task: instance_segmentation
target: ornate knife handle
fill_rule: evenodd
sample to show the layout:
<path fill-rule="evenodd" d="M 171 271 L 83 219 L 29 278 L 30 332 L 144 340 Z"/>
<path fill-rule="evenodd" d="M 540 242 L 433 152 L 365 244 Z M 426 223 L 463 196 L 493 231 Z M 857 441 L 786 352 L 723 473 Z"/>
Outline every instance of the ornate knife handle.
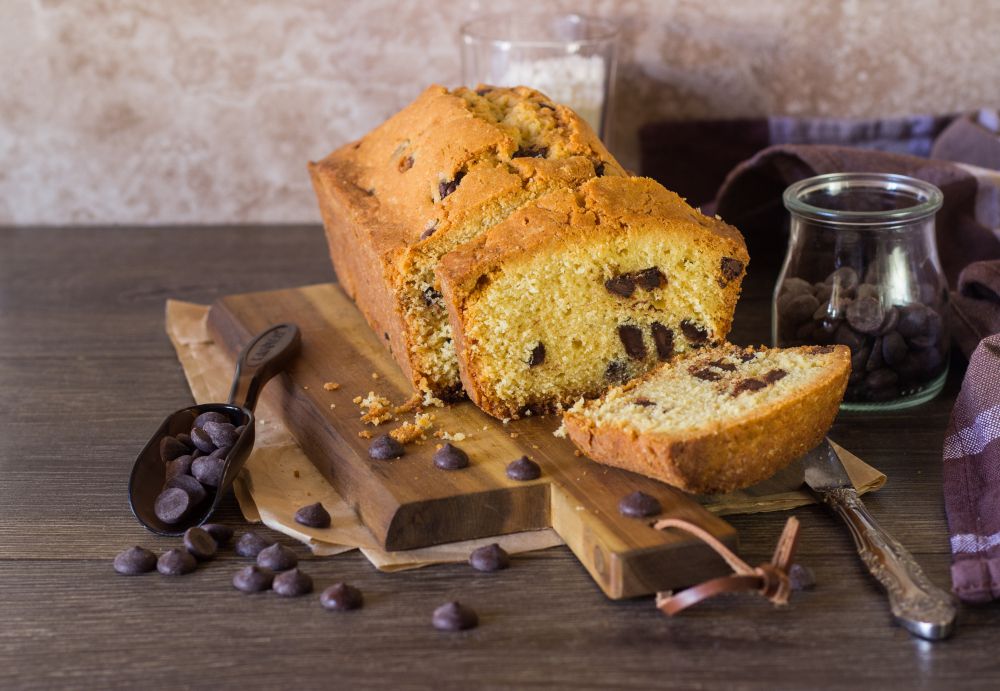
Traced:
<path fill-rule="evenodd" d="M 823 499 L 848 525 L 858 552 L 869 571 L 888 592 L 892 614 L 902 626 L 915 635 L 928 640 L 946 639 L 952 632 L 957 611 L 955 598 L 931 583 L 909 552 L 901 544 L 882 529 L 868 511 L 853 488 L 843 488 L 823 492 Z"/>

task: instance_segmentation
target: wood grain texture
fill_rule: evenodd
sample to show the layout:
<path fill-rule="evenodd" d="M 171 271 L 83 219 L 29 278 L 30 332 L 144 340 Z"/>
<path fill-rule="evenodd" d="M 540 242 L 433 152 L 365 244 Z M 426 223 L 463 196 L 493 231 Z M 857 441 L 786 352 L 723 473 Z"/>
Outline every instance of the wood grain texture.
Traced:
<path fill-rule="evenodd" d="M 458 564 L 396 574 L 377 573 L 359 554 L 302 561 L 319 588 L 342 579 L 365 591 L 367 607 L 343 617 L 320 610 L 315 596 L 294 600 L 240 595 L 228 585 L 233 572 L 245 563 L 228 552 L 189 577 L 173 581 L 156 575 L 128 580 L 113 573 L 109 561 L 118 550 L 137 543 L 162 552 L 178 542 L 144 533 L 129 513 L 124 489 L 133 456 L 166 412 L 190 403 L 190 395 L 163 328 L 163 301 L 167 296 L 207 303 L 222 295 L 331 281 L 322 230 L 318 227 L 0 229 L 0 527 L 0 689 L 213 687 L 222 688 L 468 688 L 726 688 L 759 689 L 852 688 L 993 689 L 1000 684 L 995 648 L 1000 606 L 963 608 L 955 639 L 938 645 L 920 645 L 891 623 L 885 599 L 861 566 L 847 532 L 820 506 L 795 510 L 802 524 L 798 560 L 816 571 L 818 588 L 794 595 L 790 607 L 778 609 L 754 598 L 736 597 L 706 603 L 670 620 L 655 610 L 650 597 L 610 603 L 567 547 L 518 557 L 508 571 L 485 575 Z M 947 418 L 963 372 L 957 363 L 941 398 L 912 412 L 840 416 L 830 436 L 888 474 L 888 485 L 865 500 L 873 515 L 914 553 L 931 579 L 947 588 L 950 559 L 941 495 L 941 445 Z M 740 343 L 767 342 L 770 291 L 779 258 L 753 257 L 732 337 Z M 740 533 L 741 553 L 751 564 L 768 560 L 786 515 L 727 516 Z M 432 608 L 455 597 L 478 609 L 483 625 L 470 632 L 449 636 L 429 628 Z M 238 510 L 229 499 L 220 518 L 238 526 Z"/>
<path fill-rule="evenodd" d="M 433 468 L 434 439 L 409 445 L 405 457 L 392 461 L 372 461 L 367 454 L 370 442 L 360 434 L 384 434 L 398 422 L 375 428 L 362 422 L 353 399 L 373 391 L 398 404 L 413 396 L 410 382 L 348 297 L 334 284 L 229 296 L 217 301 L 209 312 L 209 330 L 233 358 L 252 336 L 278 322 L 297 322 L 303 334 L 303 349 L 288 373 L 263 391 L 323 475 L 353 507 L 386 550 L 400 550 L 548 527 L 555 528 L 609 597 L 618 599 L 674 589 L 727 573 L 726 565 L 709 547 L 684 532 L 652 530 L 651 521 L 621 516 L 617 502 L 629 492 L 642 491 L 660 500 L 665 516 L 688 519 L 732 546 L 736 543 L 735 530 L 681 491 L 629 472 L 597 465 L 576 456 L 571 442 L 552 436 L 559 422 L 558 416 L 528 417 L 504 425 L 467 401 L 443 408 L 428 407 L 437 429 L 468 436 L 457 445 L 470 455 L 470 467 L 456 473 Z M 529 483 L 507 479 L 505 465 L 526 454 L 541 465 L 542 477 Z M 341 387 L 334 392 L 324 390 L 324 383 L 334 379 Z"/>

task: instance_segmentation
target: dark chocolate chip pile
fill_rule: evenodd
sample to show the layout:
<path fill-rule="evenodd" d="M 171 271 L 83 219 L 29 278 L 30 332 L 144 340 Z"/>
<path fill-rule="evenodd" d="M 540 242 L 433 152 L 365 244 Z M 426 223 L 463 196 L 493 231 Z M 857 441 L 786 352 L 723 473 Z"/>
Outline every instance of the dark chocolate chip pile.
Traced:
<path fill-rule="evenodd" d="M 517 481 L 529 481 L 537 479 L 541 476 L 541 469 L 539 465 L 531 460 L 526 456 L 523 456 L 518 459 L 508 464 L 506 468 L 506 475 L 511 479 Z"/>
<path fill-rule="evenodd" d="M 363 604 L 363 597 L 360 590 L 345 583 L 337 583 L 327 588 L 321 593 L 320 600 L 321 604 L 325 609 L 333 611 L 347 611 L 361 608 Z"/>
<path fill-rule="evenodd" d="M 471 609 L 457 602 L 449 602 L 435 609 L 432 618 L 434 628 L 444 631 L 456 631 L 474 628 L 478 625 L 478 615 Z"/>
<path fill-rule="evenodd" d="M 644 518 L 654 516 L 660 514 L 662 510 L 661 504 L 656 498 L 642 492 L 637 491 L 624 496 L 618 503 L 619 512 L 623 515 L 634 518 Z"/>
<path fill-rule="evenodd" d="M 435 467 L 444 470 L 456 470 L 466 468 L 469 464 L 469 457 L 464 451 L 450 443 L 445 443 L 441 448 L 436 451 L 433 458 Z"/>
<path fill-rule="evenodd" d="M 860 281 L 858 273 L 850 267 L 841 267 L 816 284 L 797 278 L 787 278 L 782 284 L 776 304 L 779 343 L 783 346 L 814 344 L 841 344 L 849 347 L 852 355 L 852 371 L 845 397 L 847 402 L 880 402 L 915 393 L 942 373 L 946 365 L 944 355 L 947 341 L 942 314 L 931 306 L 919 303 L 900 303 L 895 301 L 876 284 Z M 932 284 L 919 286 L 921 298 L 936 304 L 938 291 Z"/>
<path fill-rule="evenodd" d="M 206 531 L 201 528 L 193 527 L 187 530 L 183 537 L 184 546 L 187 551 L 199 561 L 204 561 L 213 558 L 216 554 L 218 546 L 214 538 Z"/>
<path fill-rule="evenodd" d="M 496 543 L 475 549 L 470 555 L 469 563 L 472 567 L 480 571 L 487 572 L 491 572 L 508 568 L 510 564 L 509 554 Z"/>
<path fill-rule="evenodd" d="M 398 458 L 404 455 L 405 449 L 403 445 L 395 439 L 388 435 L 384 434 L 374 438 L 369 447 L 369 457 L 376 460 L 388 460 Z"/>
<path fill-rule="evenodd" d="M 233 528 L 225 525 L 214 523 L 206 523 L 200 527 L 211 536 L 219 546 L 227 545 L 231 540 L 234 534 Z"/>

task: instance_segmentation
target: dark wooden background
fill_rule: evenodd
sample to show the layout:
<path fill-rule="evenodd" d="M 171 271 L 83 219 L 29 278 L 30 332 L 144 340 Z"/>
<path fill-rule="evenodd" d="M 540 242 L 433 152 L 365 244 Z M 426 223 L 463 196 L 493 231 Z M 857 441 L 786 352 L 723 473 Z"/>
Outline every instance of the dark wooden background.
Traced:
<path fill-rule="evenodd" d="M 996 606 L 963 609 L 956 637 L 936 646 L 916 641 L 892 623 L 882 594 L 862 569 L 846 530 L 818 506 L 794 511 L 803 523 L 798 560 L 814 569 L 819 583 L 781 610 L 750 596 L 715 601 L 668 620 L 647 599 L 608 602 L 565 547 L 518 557 L 508 571 L 483 575 L 462 564 L 395 574 L 377 573 L 358 553 L 303 562 L 320 589 L 339 579 L 362 588 L 367 606 L 349 615 L 325 612 L 315 596 L 293 600 L 240 594 L 229 585 L 233 572 L 245 562 L 229 552 L 188 577 L 121 577 L 110 568 L 115 552 L 137 543 L 161 552 L 177 542 L 145 533 L 128 512 L 126 478 L 135 454 L 166 413 L 190 403 L 190 395 L 163 328 L 164 301 L 169 297 L 207 303 L 222 295 L 333 280 L 319 227 L 289 227 L 0 229 L 0 684 L 4 688 L 101 687 L 459 687 L 530 686 L 633 688 L 998 687 L 1000 670 L 995 651 L 1000 611 Z M 947 588 L 950 558 L 941 495 L 941 441 L 961 373 L 956 362 L 945 394 L 932 403 L 907 413 L 841 416 L 830 436 L 888 474 L 888 486 L 866 500 L 873 514 L 914 552 L 934 582 Z M 754 256 L 733 336 L 737 342 L 767 342 L 770 286 L 779 257 Z M 768 560 L 785 515 L 733 516 L 745 556 L 752 562 Z M 433 608 L 455 598 L 478 610 L 482 625 L 471 632 L 447 635 L 429 627 Z M 235 526 L 242 522 L 231 498 L 221 517 Z"/>

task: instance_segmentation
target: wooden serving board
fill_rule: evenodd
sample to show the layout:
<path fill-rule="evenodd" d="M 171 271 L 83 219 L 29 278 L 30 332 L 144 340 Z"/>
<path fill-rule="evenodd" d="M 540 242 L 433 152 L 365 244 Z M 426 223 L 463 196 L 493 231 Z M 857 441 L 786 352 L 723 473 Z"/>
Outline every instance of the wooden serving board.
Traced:
<path fill-rule="evenodd" d="M 412 397 L 412 387 L 352 302 L 336 284 L 325 284 L 285 290 L 232 296 L 219 299 L 210 309 L 209 330 L 234 355 L 250 337 L 272 324 L 287 321 L 299 324 L 303 338 L 302 351 L 292 370 L 266 386 L 264 393 L 284 414 L 284 422 L 310 458 L 387 550 L 402 550 L 552 526 L 609 597 L 618 599 L 673 589 L 728 572 L 724 562 L 703 544 L 682 532 L 653 530 L 651 521 L 624 517 L 616 510 L 619 498 L 638 489 L 659 499 L 666 515 L 693 521 L 733 547 L 736 531 L 689 496 L 663 483 L 575 456 L 573 444 L 552 434 L 560 422 L 557 416 L 530 417 L 504 425 L 466 401 L 446 408 L 430 408 L 437 429 L 468 436 L 457 444 L 470 455 L 470 467 L 459 471 L 438 471 L 431 460 L 438 440 L 429 436 L 426 442 L 408 445 L 406 455 L 394 461 L 372 461 L 367 454 L 369 441 L 358 434 L 365 430 L 381 434 L 400 423 L 387 423 L 378 428 L 363 424 L 354 397 L 374 391 L 399 404 Z M 506 464 L 526 454 L 542 466 L 542 478 L 531 482 L 514 482 L 505 476 Z M 332 381 L 341 384 L 338 391 L 325 391 L 323 384 Z"/>

